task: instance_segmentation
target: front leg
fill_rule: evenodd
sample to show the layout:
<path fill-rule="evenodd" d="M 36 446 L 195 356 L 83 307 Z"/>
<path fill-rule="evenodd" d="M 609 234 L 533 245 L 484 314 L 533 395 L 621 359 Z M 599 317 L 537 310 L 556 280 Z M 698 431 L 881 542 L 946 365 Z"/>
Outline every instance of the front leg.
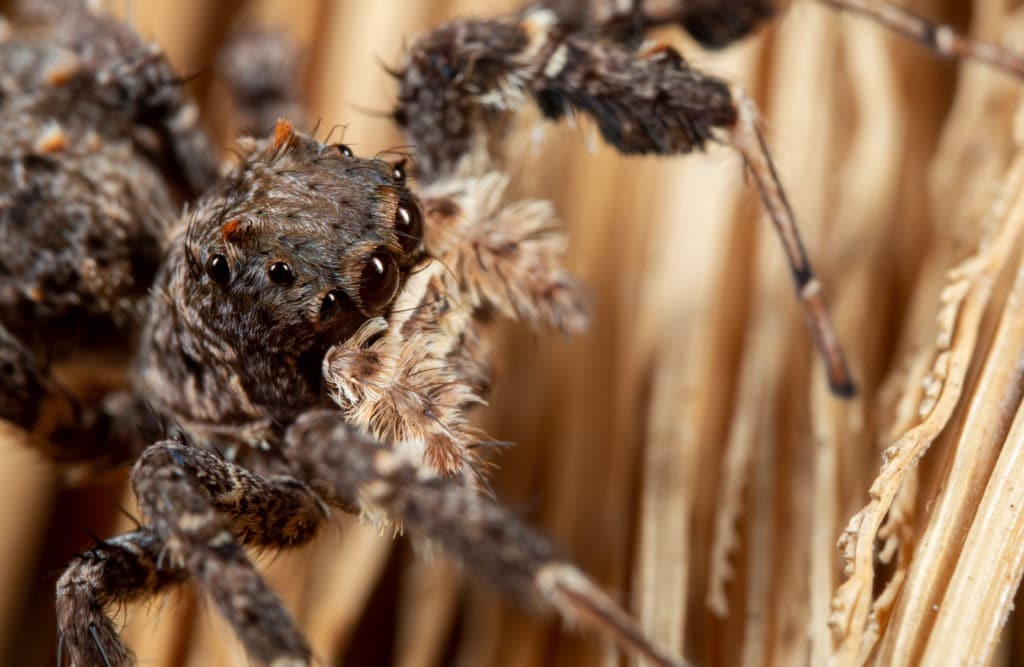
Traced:
<path fill-rule="evenodd" d="M 482 495 L 455 480 L 436 476 L 422 467 L 413 464 L 352 428 L 337 411 L 322 410 L 306 413 L 287 431 L 285 452 L 298 474 L 318 495 L 339 508 L 358 507 L 365 514 L 391 520 L 440 545 L 462 562 L 470 571 L 523 602 L 538 602 L 553 608 L 569 620 L 602 632 L 624 649 L 661 667 L 681 666 L 682 660 L 654 644 L 639 628 L 634 620 L 575 567 L 560 558 L 552 542 Z"/>
<path fill-rule="evenodd" d="M 311 650 L 275 593 L 269 589 L 248 558 L 240 543 L 263 546 L 291 546 L 311 539 L 324 517 L 324 511 L 306 487 L 287 477 L 259 477 L 208 452 L 170 440 L 152 446 L 143 453 L 132 474 L 132 483 L 143 514 L 167 546 L 162 557 L 184 568 L 212 598 L 221 614 L 228 620 L 253 660 L 276 667 L 310 664 Z"/>
<path fill-rule="evenodd" d="M 76 667 L 132 664 L 133 658 L 120 639 L 107 611 L 112 607 L 155 593 L 193 577 L 208 592 L 237 632 L 253 659 L 268 665 L 307 665 L 310 652 L 285 609 L 256 573 L 241 546 L 284 548 L 311 540 L 328 513 L 306 486 L 284 475 L 261 476 L 227 462 L 212 453 L 170 440 L 148 447 L 133 472 L 132 483 L 149 524 L 140 530 L 103 541 L 74 559 L 57 584 L 57 605 L 61 659 Z"/>
<path fill-rule="evenodd" d="M 56 607 L 58 627 L 58 667 L 88 667 L 94 665 L 120 666 L 132 664 L 134 658 L 121 640 L 114 624 L 106 610 L 142 597 L 155 594 L 171 585 L 187 580 L 187 571 L 161 556 L 166 545 L 151 529 L 145 528 L 101 542 L 75 558 L 58 581 L 56 589 Z"/>

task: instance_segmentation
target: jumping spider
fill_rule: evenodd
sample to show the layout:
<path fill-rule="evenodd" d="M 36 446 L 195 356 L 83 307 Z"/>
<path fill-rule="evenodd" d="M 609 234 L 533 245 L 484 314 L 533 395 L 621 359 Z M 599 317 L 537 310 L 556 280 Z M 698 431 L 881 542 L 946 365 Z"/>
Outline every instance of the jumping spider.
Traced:
<path fill-rule="evenodd" d="M 593 116 L 604 138 L 625 153 L 686 153 L 713 141 L 731 142 L 741 153 L 781 237 L 834 390 L 847 395 L 854 387 L 760 131 L 755 106 L 739 89 L 693 69 L 670 47 L 630 44 L 649 27 L 677 22 L 708 47 L 722 46 L 749 33 L 777 9 L 768 0 L 648 1 L 618 12 L 617 4 L 556 1 L 501 19 L 452 22 L 418 40 L 397 72 L 399 95 L 394 116 L 416 147 L 420 192 L 409 189 L 405 163 L 359 158 L 346 145 L 319 141 L 279 119 L 266 139 L 240 139 L 237 165 L 221 173 L 192 106 L 160 52 L 111 19 L 72 3 L 52 26 L 27 22 L 0 43 L 3 156 L 0 171 L 0 366 L 5 376 L 0 415 L 29 432 L 32 441 L 57 460 L 110 465 L 135 460 L 131 481 L 146 523 L 77 556 L 57 584 L 60 651 L 74 666 L 131 662 L 109 615 L 110 607 L 190 579 L 207 591 L 255 661 L 280 666 L 310 664 L 310 648 L 247 557 L 245 547 L 289 547 L 311 540 L 332 507 L 402 526 L 447 548 L 473 571 L 517 597 L 541 602 L 608 634 L 622 646 L 664 666 L 683 662 L 650 642 L 630 618 L 537 534 L 488 499 L 474 448 L 483 438 L 463 415 L 486 391 L 491 377 L 482 325 L 494 312 L 572 332 L 586 325 L 585 297 L 558 262 L 563 243 L 545 202 L 503 202 L 504 176 L 473 171 L 498 147 L 492 128 L 529 96 L 550 119 L 575 111 Z M 54 349 L 70 353 L 121 345 L 134 340 L 132 392 L 113 394 L 99 404 L 82 404 L 52 377 L 41 359 Z M 871 2 L 829 2 L 864 11 L 949 55 L 982 55 L 999 66 L 1018 67 L 1010 55 Z M 270 86 L 246 104 L 287 108 L 289 93 Z M 172 437 L 149 445 L 141 434 L 170 425 Z M 198 197 L 176 221 L 174 201 Z M 249 117 L 267 119 L 266 108 L 254 108 Z"/>

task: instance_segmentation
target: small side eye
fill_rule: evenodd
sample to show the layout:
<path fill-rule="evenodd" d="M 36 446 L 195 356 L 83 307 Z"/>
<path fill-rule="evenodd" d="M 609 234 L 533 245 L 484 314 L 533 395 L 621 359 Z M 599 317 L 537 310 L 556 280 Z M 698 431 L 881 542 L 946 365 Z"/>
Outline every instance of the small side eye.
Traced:
<path fill-rule="evenodd" d="M 405 167 L 405 161 L 404 159 L 397 162 L 392 168 L 392 178 L 400 184 L 404 184 L 406 180 L 407 174 Z"/>
<path fill-rule="evenodd" d="M 361 275 L 360 284 L 359 298 L 364 310 L 370 313 L 379 313 L 389 304 L 396 294 L 399 284 L 399 269 L 393 256 L 389 253 L 378 250 L 369 256 L 365 261 Z"/>
<path fill-rule="evenodd" d="M 268 269 L 268 275 L 271 281 L 279 285 L 286 285 L 291 284 L 294 280 L 294 275 L 290 266 L 285 262 L 278 261 L 271 264 Z"/>
<path fill-rule="evenodd" d="M 350 147 L 344 144 L 338 143 L 339 144 L 334 144 L 334 148 L 338 150 L 344 157 L 351 158 L 354 154 Z"/>
<path fill-rule="evenodd" d="M 229 264 L 227 258 L 222 254 L 215 254 L 210 257 L 206 265 L 206 273 L 212 280 L 222 287 L 226 286 L 230 281 L 231 277 Z"/>
<path fill-rule="evenodd" d="M 395 229 L 404 250 L 409 253 L 416 251 L 422 243 L 423 233 L 423 224 L 422 215 L 418 206 L 409 196 L 403 194 L 398 206 L 395 219 Z"/>
<path fill-rule="evenodd" d="M 346 292 L 340 289 L 336 289 L 328 292 L 322 299 L 319 310 L 319 319 L 321 323 L 325 323 L 336 317 L 343 312 L 348 311 L 359 310 L 356 305 Z"/>
<path fill-rule="evenodd" d="M 321 303 L 319 313 L 321 321 L 324 321 L 334 317 L 339 311 L 343 302 L 348 299 L 347 295 L 337 290 L 332 290 L 326 294 Z"/>

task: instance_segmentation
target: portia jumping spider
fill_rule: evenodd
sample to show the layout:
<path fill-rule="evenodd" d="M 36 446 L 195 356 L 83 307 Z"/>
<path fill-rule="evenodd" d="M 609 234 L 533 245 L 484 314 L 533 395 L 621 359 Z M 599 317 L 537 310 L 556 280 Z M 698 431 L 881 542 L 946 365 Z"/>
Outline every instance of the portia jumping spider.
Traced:
<path fill-rule="evenodd" d="M 416 147 L 421 191 L 408 188 L 405 163 L 359 158 L 346 145 L 323 143 L 278 120 L 267 138 L 240 140 L 237 165 L 222 172 L 182 87 L 161 53 L 123 26 L 76 3 L 5 25 L 0 48 L 0 138 L 0 367 L 4 375 L 0 416 L 24 429 L 35 444 L 57 460 L 109 465 L 135 460 L 131 481 L 146 523 L 76 557 L 57 584 L 60 659 L 74 665 L 120 665 L 132 661 L 109 615 L 116 605 L 191 579 L 207 592 L 256 662 L 277 666 L 310 664 L 310 649 L 288 613 L 251 564 L 245 548 L 287 548 L 310 540 L 333 507 L 401 526 L 447 548 L 471 570 L 516 597 L 545 604 L 663 666 L 683 661 L 651 643 L 623 611 L 554 550 L 552 544 L 483 495 L 474 446 L 483 438 L 464 418 L 466 408 L 480 401 L 491 380 L 481 322 L 496 312 L 571 332 L 586 326 L 585 298 L 558 261 L 563 242 L 543 201 L 504 202 L 505 177 L 474 170 L 494 144 L 486 129 L 529 97 L 552 119 L 573 111 L 593 116 L 604 138 L 624 152 L 685 153 L 720 139 L 740 150 L 781 236 L 835 391 L 850 394 L 853 385 L 749 101 L 739 89 L 693 70 L 669 47 L 630 45 L 647 27 L 678 22 L 707 46 L 720 46 L 746 35 L 777 9 L 768 0 L 674 1 L 593 4 L 561 0 L 502 19 L 451 22 L 417 41 L 399 70 L 399 99 L 394 116 Z M 132 390 L 85 405 L 54 380 L 42 359 L 55 350 L 70 355 L 123 345 L 134 340 Z M 289 105 L 284 84 L 238 76 L 239 97 L 254 120 Z M 941 52 L 972 56 L 960 37 L 943 28 L 915 35 Z M 910 32 L 919 25 L 897 11 L 851 0 L 832 4 L 859 9 Z M 173 436 L 151 445 L 141 435 L 167 424 Z M 193 202 L 179 218 L 174 201 L 181 196 Z"/>

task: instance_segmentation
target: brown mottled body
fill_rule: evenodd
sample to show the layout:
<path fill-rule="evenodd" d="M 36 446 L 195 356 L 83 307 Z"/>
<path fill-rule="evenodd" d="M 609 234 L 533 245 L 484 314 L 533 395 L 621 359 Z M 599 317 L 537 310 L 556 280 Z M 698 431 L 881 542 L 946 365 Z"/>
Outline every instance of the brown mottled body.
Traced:
<path fill-rule="evenodd" d="M 57 588 L 62 641 L 72 664 L 124 664 L 132 659 L 102 609 L 188 577 L 207 592 L 256 662 L 271 665 L 309 665 L 310 651 L 292 619 L 246 558 L 244 546 L 288 547 L 312 538 L 325 515 L 321 502 L 403 526 L 446 547 L 470 567 L 517 597 L 545 602 L 567 615 L 589 622 L 660 665 L 681 664 L 645 640 L 631 619 L 574 569 L 555 558 L 553 545 L 479 494 L 472 446 L 483 436 L 465 424 L 464 409 L 478 402 L 489 377 L 476 314 L 497 311 L 576 330 L 587 321 L 578 287 L 557 264 L 563 241 L 552 232 L 551 207 L 535 202 L 502 205 L 503 178 L 438 184 L 423 206 L 406 185 L 403 166 L 354 157 L 345 146 L 322 144 L 279 121 L 272 139 L 245 142 L 240 162 L 174 228 L 160 269 L 136 367 L 136 387 L 162 416 L 183 428 L 187 436 L 147 447 L 134 467 L 132 483 L 146 522 L 141 532 L 95 549 L 72 564 Z M 310 412 L 330 396 L 336 409 Z M 107 582 L 121 571 L 125 583 L 112 589 Z"/>
<path fill-rule="evenodd" d="M 210 185 L 216 173 L 215 158 L 204 135 L 197 129 L 197 109 L 184 98 L 179 79 L 173 74 L 162 53 L 116 21 L 72 2 L 64 19 L 52 26 L 26 30 L 0 44 L 0 142 L 4 147 L 0 175 L 0 321 L 33 348 L 53 347 L 59 343 L 90 347 L 109 337 L 130 334 L 144 314 L 146 295 L 160 262 L 164 237 L 176 211 L 167 175 L 194 193 Z"/>
<path fill-rule="evenodd" d="M 368 318 L 386 315 L 392 299 L 422 256 L 421 215 L 416 198 L 388 163 L 354 157 L 337 147 L 321 144 L 281 124 L 273 141 L 250 143 L 244 160 L 202 198 L 171 237 L 166 261 L 154 285 L 154 300 L 136 366 L 139 388 L 163 412 L 181 423 L 198 442 L 223 450 L 246 446 L 271 446 L 279 440 L 282 429 L 302 411 L 326 401 L 321 367 L 326 350 L 352 335 Z"/>
<path fill-rule="evenodd" d="M 34 442 L 58 460 L 114 463 L 129 458 L 138 451 L 134 430 L 148 415 L 143 405 L 127 397 L 113 397 L 100 406 L 82 406 L 50 376 L 49 361 L 100 348 L 126 357 L 148 307 L 148 291 L 161 260 L 164 238 L 175 214 L 176 190 L 197 191 L 213 180 L 216 160 L 197 124 L 198 115 L 160 52 L 121 24 L 74 1 L 59 5 L 31 5 L 14 35 L 0 42 L 0 143 L 4 147 L 0 162 L 0 324 L 4 330 L 1 372 L 8 393 L 0 405 L 0 416 L 32 431 Z M 49 12 L 62 19 L 49 25 L 34 22 Z"/>
<path fill-rule="evenodd" d="M 99 339 L 131 331 L 143 315 L 146 292 L 159 265 L 163 235 L 174 214 L 170 192 L 155 163 L 133 143 L 134 119 L 98 101 L 95 77 L 83 71 L 84 64 L 72 51 L 43 42 L 0 41 L 0 66 L 13 73 L 0 91 L 0 139 L 5 147 L 0 170 L 0 318 L 12 332 L 39 348 L 56 344 L 96 345 L 99 340 L 74 340 L 91 335 Z"/>

